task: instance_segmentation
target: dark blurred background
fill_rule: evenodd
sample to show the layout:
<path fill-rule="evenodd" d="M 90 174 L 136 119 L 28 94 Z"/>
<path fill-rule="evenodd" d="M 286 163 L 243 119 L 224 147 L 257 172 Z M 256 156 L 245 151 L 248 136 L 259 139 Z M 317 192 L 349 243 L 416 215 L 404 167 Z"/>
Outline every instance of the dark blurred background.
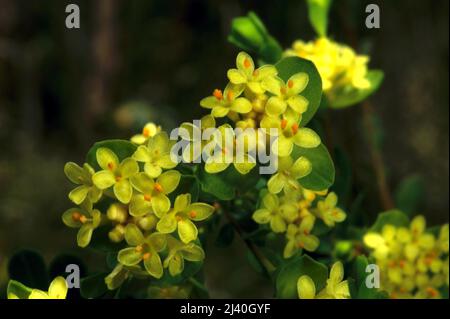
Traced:
<path fill-rule="evenodd" d="M 226 70 L 234 65 L 234 58 L 238 50 L 226 41 L 232 19 L 253 10 L 262 18 L 270 31 L 284 47 L 289 47 L 295 39 L 311 40 L 315 36 L 308 22 L 304 1 L 285 0 L 277 1 L 180 1 L 122 1 L 106 0 L 64 1 L 0 0 L 0 285 L 6 281 L 5 266 L 7 258 L 19 248 L 28 247 L 40 251 L 48 260 L 63 251 L 81 253 L 75 246 L 75 233 L 67 229 L 60 220 L 61 213 L 70 206 L 67 194 L 72 187 L 63 174 L 63 164 L 68 161 L 82 163 L 89 146 L 101 139 L 128 138 L 150 119 L 169 129 L 182 121 L 198 118 L 205 112 L 199 106 L 199 100 L 226 83 Z M 420 212 L 426 215 L 431 224 L 447 222 L 449 206 L 448 37 L 449 1 L 404 0 L 384 1 L 336 0 L 332 8 L 329 34 L 336 40 L 350 43 L 349 29 L 355 30 L 353 36 L 358 39 L 358 51 L 371 53 L 371 67 L 384 70 L 386 77 L 381 89 L 371 100 L 383 143 L 382 150 L 389 186 L 392 190 L 407 176 L 418 173 L 425 181 L 426 199 Z M 380 203 L 363 128 L 361 107 L 356 106 L 342 111 L 330 111 L 333 141 L 347 153 L 352 166 L 355 190 L 363 189 L 365 193 L 364 208 L 372 216 L 383 209 Z M 214 297 L 254 297 L 270 295 L 270 288 L 261 284 L 262 278 L 253 273 L 246 263 L 240 242 L 236 240 L 232 247 L 211 251 L 206 265 L 209 276 L 207 281 Z M 381 29 L 367 30 L 364 25 L 367 3 L 378 3 L 381 9 Z M 81 13 L 81 29 L 65 28 L 65 6 L 70 3 L 79 4 Z M 83 252 L 85 261 L 95 263 L 95 254 Z"/>

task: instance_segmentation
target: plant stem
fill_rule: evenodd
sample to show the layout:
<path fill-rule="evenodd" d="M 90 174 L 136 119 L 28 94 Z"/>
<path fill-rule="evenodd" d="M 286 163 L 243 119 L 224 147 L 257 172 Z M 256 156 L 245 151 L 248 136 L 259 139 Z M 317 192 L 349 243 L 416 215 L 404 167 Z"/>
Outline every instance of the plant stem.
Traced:
<path fill-rule="evenodd" d="M 364 124 L 367 134 L 367 138 L 370 146 L 369 148 L 373 170 L 374 169 L 380 201 L 383 207 L 383 209 L 387 210 L 391 209 L 395 206 L 391 194 L 389 186 L 387 182 L 385 165 L 384 164 L 381 152 L 380 151 L 376 144 L 375 137 L 375 129 L 373 124 L 372 117 L 374 111 L 372 106 L 369 101 L 365 101 L 362 106 L 363 118 Z"/>
<path fill-rule="evenodd" d="M 244 232 L 238 223 L 232 215 L 225 209 L 223 209 L 224 214 L 227 219 L 234 228 L 237 233 L 241 239 L 246 245 L 247 247 L 257 260 L 264 270 L 267 276 L 270 277 L 272 272 L 277 268 L 261 253 L 261 252 L 258 248 L 250 239 L 246 238 Z"/>

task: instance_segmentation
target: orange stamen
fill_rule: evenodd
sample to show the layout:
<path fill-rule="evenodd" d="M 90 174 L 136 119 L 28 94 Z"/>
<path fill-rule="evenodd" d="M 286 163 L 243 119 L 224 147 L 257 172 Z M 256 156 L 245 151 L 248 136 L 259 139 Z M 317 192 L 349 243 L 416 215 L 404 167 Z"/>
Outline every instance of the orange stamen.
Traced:
<path fill-rule="evenodd" d="M 243 63 L 243 64 L 245 68 L 249 68 L 251 65 L 251 61 L 250 63 L 249 59 L 246 58 Z"/>
<path fill-rule="evenodd" d="M 72 215 L 72 220 L 76 222 L 80 220 L 81 214 L 78 212 L 73 212 Z"/>
<path fill-rule="evenodd" d="M 287 94 L 286 93 L 286 87 L 281 87 L 280 89 L 280 93 L 283 95 Z"/>
<path fill-rule="evenodd" d="M 406 264 L 407 263 L 403 260 L 402 259 L 399 263 L 400 268 L 404 268 Z"/>
<path fill-rule="evenodd" d="M 154 188 L 155 190 L 159 192 L 163 192 L 163 188 L 162 187 L 159 183 L 155 183 Z"/>
<path fill-rule="evenodd" d="M 151 132 L 150 131 L 148 128 L 144 128 L 142 134 L 145 135 L 143 136 L 147 138 L 149 137 Z"/>
<path fill-rule="evenodd" d="M 233 92 L 232 91 L 228 91 L 227 94 L 227 100 L 230 101 L 233 99 Z"/>
<path fill-rule="evenodd" d="M 294 135 L 295 134 L 298 132 L 299 127 L 297 123 L 294 123 L 291 128 Z"/>
<path fill-rule="evenodd" d="M 304 245 L 301 241 L 299 244 L 298 242 L 298 247 L 302 249 L 304 248 Z"/>
<path fill-rule="evenodd" d="M 115 178 L 116 182 L 121 182 L 119 181 L 123 178 L 120 176 L 116 176 Z"/>
<path fill-rule="evenodd" d="M 304 230 L 304 235 L 308 236 L 310 233 L 308 230 Z"/>
<path fill-rule="evenodd" d="M 284 129 L 286 128 L 288 121 L 286 119 L 282 119 L 281 122 L 281 128 Z"/>
<path fill-rule="evenodd" d="M 288 83 L 287 82 L 289 88 L 292 88 L 294 84 L 295 83 L 291 80 L 289 80 Z"/>
<path fill-rule="evenodd" d="M 87 220 L 87 217 L 83 215 L 82 214 L 79 218 L 79 221 L 84 224 Z"/>
<path fill-rule="evenodd" d="M 147 201 L 151 201 L 151 197 L 152 199 L 151 195 L 147 194 L 144 194 L 144 200 Z"/>
<path fill-rule="evenodd" d="M 143 260 L 146 260 L 150 258 L 151 256 L 151 254 L 149 253 L 145 253 L 142 257 Z"/>
<path fill-rule="evenodd" d="M 197 216 L 197 212 L 195 211 L 191 211 L 189 214 L 190 218 L 195 218 Z"/>
<path fill-rule="evenodd" d="M 115 163 L 109 162 L 107 165 L 108 169 L 112 171 L 113 170 L 115 165 L 113 164 Z"/>
<path fill-rule="evenodd" d="M 213 96 L 216 97 L 217 100 L 221 100 L 223 99 L 223 95 L 221 90 L 217 89 L 215 89 L 213 93 Z"/>
<path fill-rule="evenodd" d="M 438 294 L 437 290 L 431 287 L 427 287 L 429 288 L 426 288 L 427 293 L 432 297 L 436 297 Z"/>

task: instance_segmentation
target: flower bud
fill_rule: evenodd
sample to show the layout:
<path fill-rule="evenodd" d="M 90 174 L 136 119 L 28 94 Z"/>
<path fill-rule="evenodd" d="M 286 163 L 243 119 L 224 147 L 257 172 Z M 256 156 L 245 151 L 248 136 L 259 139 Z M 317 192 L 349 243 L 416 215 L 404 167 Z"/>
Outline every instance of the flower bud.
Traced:
<path fill-rule="evenodd" d="M 125 205 L 119 204 L 120 203 L 115 203 L 111 205 L 110 206 L 107 211 L 107 217 L 112 221 L 114 221 L 119 223 L 123 223 L 127 220 L 128 216 L 128 211 Z"/>

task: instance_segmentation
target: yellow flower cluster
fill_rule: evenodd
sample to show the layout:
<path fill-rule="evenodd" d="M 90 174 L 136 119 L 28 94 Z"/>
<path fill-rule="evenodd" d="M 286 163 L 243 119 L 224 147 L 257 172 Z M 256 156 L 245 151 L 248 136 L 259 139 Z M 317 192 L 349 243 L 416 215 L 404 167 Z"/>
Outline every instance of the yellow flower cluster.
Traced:
<path fill-rule="evenodd" d="M 337 207 L 337 196 L 332 192 L 326 195 L 327 191 L 319 192 L 314 192 L 296 185 L 296 187 L 286 186 L 282 195 L 273 194 L 269 186 L 269 192 L 262 199 L 262 203 L 261 208 L 255 211 L 252 218 L 259 224 L 269 224 L 272 231 L 275 233 L 285 234 L 286 238 L 286 243 L 283 254 L 284 258 L 290 258 L 298 251 L 302 249 L 309 251 L 315 251 L 320 243 L 319 238 L 312 233 L 317 218 L 322 219 L 325 224 L 331 227 L 336 223 L 344 221 L 346 217 L 345 212 Z M 323 200 L 318 198 L 327 195 Z"/>
<path fill-rule="evenodd" d="M 201 247 L 195 243 L 198 236 L 198 230 L 195 223 L 206 219 L 214 212 L 214 207 L 205 203 L 191 202 L 190 194 L 179 194 L 172 204 L 168 196 L 176 190 L 182 175 L 175 169 L 176 163 L 172 162 L 170 155 L 171 143 L 166 132 L 160 131 L 156 125 L 149 123 L 145 127 L 141 136 L 131 138 L 136 144 L 140 144 L 132 156 L 121 160 L 112 150 L 106 147 L 101 147 L 96 150 L 96 160 L 100 169 L 96 172 L 88 163 L 81 167 L 74 163 L 66 163 L 65 170 L 67 177 L 78 186 L 68 196 L 78 207 L 67 210 L 62 217 L 64 223 L 69 227 L 78 228 L 77 242 L 80 247 L 88 247 L 95 229 L 103 225 L 110 227 L 109 238 L 114 243 L 125 241 L 128 247 L 120 251 L 118 255 L 119 266 L 112 272 L 113 278 L 108 277 L 109 286 L 115 286 L 114 281 L 119 277 L 124 278 L 129 274 L 148 275 L 161 279 L 165 267 L 173 277 L 183 271 L 185 261 L 200 261 L 204 259 L 204 253 Z M 96 206 L 101 207 L 105 197 L 109 205 L 104 215 Z"/>
<path fill-rule="evenodd" d="M 223 92 L 216 88 L 212 95 L 201 100 L 200 105 L 205 108 L 210 109 L 212 118 L 221 118 L 227 116 L 234 122 L 237 128 L 264 128 L 268 134 L 278 135 L 277 143 L 272 144 L 272 151 L 280 157 L 289 156 L 292 152 L 294 144 L 304 148 L 315 148 L 321 143 L 320 138 L 312 129 L 299 127 L 303 113 L 307 111 L 309 101 L 301 94 L 307 86 L 309 81 L 309 75 L 301 72 L 291 76 L 286 82 L 277 76 L 278 70 L 272 65 L 264 65 L 256 69 L 252 58 L 246 52 L 240 52 L 236 59 L 236 68 L 230 69 L 227 74 L 229 82 Z M 257 145 L 261 147 L 267 147 L 267 145 Z"/>
<path fill-rule="evenodd" d="M 417 216 L 411 222 L 409 228 L 403 227 L 397 227 L 388 224 L 384 226 L 380 232 L 369 232 L 364 237 L 364 243 L 371 249 L 371 253 L 380 269 L 381 288 L 389 293 L 392 298 L 400 298 L 405 299 L 418 298 L 422 299 L 429 298 L 441 298 L 439 289 L 449 285 L 449 224 L 442 226 L 438 236 L 426 231 L 426 222 L 424 216 Z"/>
<path fill-rule="evenodd" d="M 323 37 L 310 42 L 305 42 L 298 40 L 293 43 L 292 48 L 287 50 L 285 53 L 286 56 L 297 56 L 311 61 L 315 64 L 322 79 L 323 89 L 326 94 L 332 96 L 346 90 L 359 89 L 366 89 L 370 87 L 370 83 L 367 78 L 369 56 L 357 55 L 350 47 L 335 42 L 325 37 Z"/>

